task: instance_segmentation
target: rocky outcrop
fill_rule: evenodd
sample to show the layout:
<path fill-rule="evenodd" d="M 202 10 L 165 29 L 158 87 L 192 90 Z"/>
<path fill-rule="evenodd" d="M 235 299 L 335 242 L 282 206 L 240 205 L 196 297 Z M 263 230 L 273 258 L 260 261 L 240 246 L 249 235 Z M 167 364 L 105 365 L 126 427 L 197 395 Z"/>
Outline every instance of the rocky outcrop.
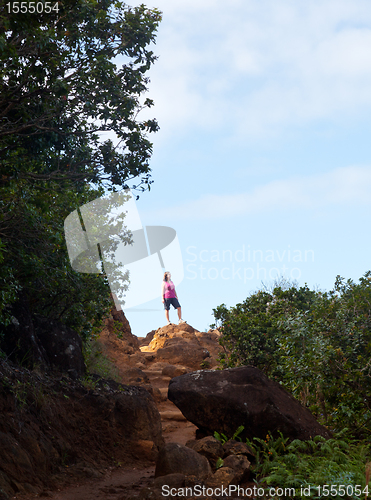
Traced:
<path fill-rule="evenodd" d="M 122 354 L 127 354 L 131 355 L 140 351 L 140 346 L 138 338 L 134 335 L 132 333 L 130 325 L 122 310 L 117 310 L 114 306 L 111 310 L 110 316 L 104 320 L 104 327 L 101 332 L 100 336 L 102 339 L 102 344 L 106 344 L 110 342 L 116 344 L 116 349 Z"/>
<path fill-rule="evenodd" d="M 192 369 L 197 369 L 203 366 L 215 367 L 217 364 L 217 357 L 222 348 L 218 343 L 219 333 L 217 330 L 206 332 L 200 332 L 189 325 L 184 323 L 179 325 L 168 325 L 157 330 L 154 334 L 150 333 L 151 340 L 147 346 L 147 341 L 143 340 L 141 350 L 148 353 L 152 352 L 156 354 L 156 361 L 165 363 L 182 365 Z"/>
<path fill-rule="evenodd" d="M 196 330 L 190 325 L 184 323 L 179 325 L 167 325 L 157 330 L 156 331 L 148 347 L 154 351 L 172 344 L 177 340 L 180 340 L 185 342 L 200 345 L 196 335 L 197 330 Z"/>
<path fill-rule="evenodd" d="M 140 346 L 148 346 L 152 340 L 156 332 L 155 330 L 151 330 L 146 336 L 147 337 L 140 337 L 138 338 L 140 342 Z"/>
<path fill-rule="evenodd" d="M 118 311 L 113 308 L 109 317 L 104 320 L 104 326 L 99 335 L 97 342 L 101 351 L 115 367 L 116 376 L 123 384 L 144 385 L 148 384 L 148 379 L 141 370 L 145 365 L 145 360 L 140 350 L 138 338 L 132 334 L 130 326 L 122 310 Z"/>
<path fill-rule="evenodd" d="M 280 430 L 287 438 L 305 440 L 319 434 L 329 439 L 331 433 L 324 427 L 319 424 L 309 411 L 305 408 L 277 383 L 269 379 L 257 368 L 249 366 L 223 370 L 201 370 L 176 377 L 171 380 L 169 384 L 168 397 L 181 411 L 186 418 L 205 432 L 212 435 L 216 431 L 232 436 L 239 426 L 244 425 L 244 430 L 241 436 L 250 438 L 257 437 L 264 438 L 270 431 L 275 437 Z"/>

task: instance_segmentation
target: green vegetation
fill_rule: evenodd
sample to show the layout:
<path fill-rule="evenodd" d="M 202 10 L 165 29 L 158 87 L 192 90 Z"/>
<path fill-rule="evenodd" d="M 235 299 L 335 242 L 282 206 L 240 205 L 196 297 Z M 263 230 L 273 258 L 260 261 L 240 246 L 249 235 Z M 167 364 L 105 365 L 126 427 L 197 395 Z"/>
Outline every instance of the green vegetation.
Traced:
<path fill-rule="evenodd" d="M 329 497 L 337 499 L 357 499 L 364 498 L 371 493 L 366 470 L 367 464 L 371 459 L 371 444 L 367 442 L 358 442 L 344 438 L 348 431 L 346 428 L 332 439 L 327 440 L 321 436 L 316 436 L 312 439 L 305 441 L 296 439 L 291 442 L 281 434 L 275 440 L 269 432 L 265 439 L 257 438 L 245 440 L 255 458 L 251 466 L 252 477 L 257 486 L 263 489 L 268 498 L 280 497 L 289 499 L 296 498 L 311 498 L 315 499 Z M 223 444 L 228 440 L 227 436 L 215 432 L 213 436 Z M 242 440 L 237 436 L 244 429 L 241 425 L 231 439 Z M 217 463 L 217 468 L 224 466 L 221 457 Z"/>
<path fill-rule="evenodd" d="M 59 0 L 58 11 L 24 14 L 8 12 L 0 7 L 0 337 L 12 319 L 12 304 L 21 303 L 23 311 L 60 321 L 78 331 L 83 338 L 88 338 L 112 305 L 107 280 L 97 267 L 97 275 L 74 272 L 71 267 L 64 238 L 64 219 L 82 205 L 101 196 L 104 192 L 130 188 L 140 190 L 149 189 L 151 182 L 149 163 L 153 148 L 146 135 L 159 129 L 156 120 L 139 121 L 138 114 L 141 109 L 152 107 L 153 101 L 143 98 L 148 82 L 146 73 L 156 58 L 147 46 L 154 41 L 161 14 L 144 6 L 132 8 L 113 0 Z M 104 137 L 108 132 L 117 137 L 117 145 Z"/>
<path fill-rule="evenodd" d="M 267 375 L 280 383 L 309 409 L 320 422 L 334 431 L 339 431 L 346 427 L 353 438 L 362 439 L 371 435 L 371 272 L 367 272 L 357 283 L 337 277 L 334 289 L 329 292 L 312 291 L 307 287 L 277 286 L 270 292 L 266 290 L 254 293 L 242 303 L 228 309 L 224 304 L 213 310 L 218 326 L 223 333 L 222 343 L 226 349 L 220 359 L 222 367 L 228 367 L 251 364 L 263 370 Z"/>
<path fill-rule="evenodd" d="M 307 498 L 323 498 L 327 496 L 339 499 L 364 498 L 368 490 L 366 487 L 365 464 L 371 457 L 371 444 L 356 443 L 345 439 L 342 434 L 333 439 L 327 440 L 321 436 L 317 436 L 310 440 L 306 441 L 295 440 L 290 443 L 282 435 L 274 440 L 270 434 L 266 436 L 265 440 L 257 438 L 251 441 L 245 440 L 256 455 L 256 462 L 254 469 L 257 484 L 264 486 L 268 493 L 273 486 L 287 491 L 291 488 L 295 489 L 296 495 L 285 498 L 304 498 L 301 490 L 305 488 Z M 326 484 L 330 493 L 326 496 Z"/>
<path fill-rule="evenodd" d="M 230 438 L 225 435 L 224 433 L 220 433 L 216 431 L 214 433 L 214 437 L 218 440 L 223 444 L 224 444 L 230 439 L 235 440 L 237 439 L 241 441 L 240 437 L 239 439 L 239 434 L 244 430 L 244 426 L 242 425 L 240 426 L 239 426 L 235 432 Z"/>
<path fill-rule="evenodd" d="M 91 377 L 93 374 L 97 375 L 104 379 L 111 379 L 117 382 L 121 381 L 117 367 L 107 358 L 102 351 L 102 348 L 98 340 L 98 335 L 93 335 L 84 343 L 84 357 L 87 370 L 87 374 L 85 378 L 82 382 L 87 388 L 93 388 L 97 381 Z"/>

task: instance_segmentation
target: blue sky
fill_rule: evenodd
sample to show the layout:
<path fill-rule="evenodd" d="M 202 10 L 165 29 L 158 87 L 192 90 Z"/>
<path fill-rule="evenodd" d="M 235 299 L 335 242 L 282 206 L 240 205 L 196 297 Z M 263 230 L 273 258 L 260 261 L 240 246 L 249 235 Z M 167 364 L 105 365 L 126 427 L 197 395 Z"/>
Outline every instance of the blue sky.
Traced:
<path fill-rule="evenodd" d="M 148 116 L 158 118 L 160 131 L 150 137 L 155 145 L 151 165 L 154 182 L 150 192 L 142 195 L 137 205 L 143 224 L 170 226 L 177 231 L 184 263 L 184 280 L 176 287 L 186 321 L 199 330 L 208 329 L 213 320 L 212 309 L 223 303 L 231 307 L 280 275 L 322 290 L 332 289 L 337 274 L 356 280 L 371 268 L 369 223 L 371 183 L 371 5 L 369 0 L 279 0 L 231 0 L 227 3 L 217 0 L 159 0 L 148 5 L 164 12 L 153 51 L 160 57 L 150 71 L 149 97 L 156 101 Z M 125 311 L 135 335 L 142 336 L 166 323 L 160 298 Z M 170 319 L 176 321 L 176 313 L 171 309 Z"/>

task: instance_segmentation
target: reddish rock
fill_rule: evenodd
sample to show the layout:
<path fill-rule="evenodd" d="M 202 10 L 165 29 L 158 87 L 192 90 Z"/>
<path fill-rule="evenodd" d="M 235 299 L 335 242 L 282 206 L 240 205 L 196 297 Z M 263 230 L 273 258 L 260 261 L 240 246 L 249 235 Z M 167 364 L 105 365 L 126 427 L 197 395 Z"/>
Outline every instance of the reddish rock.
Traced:
<path fill-rule="evenodd" d="M 120 373 L 121 378 L 120 382 L 127 385 L 140 385 L 149 384 L 150 382 L 148 377 L 140 368 L 136 367 L 135 367 L 130 368 L 126 369 L 128 370 L 122 371 Z"/>
<path fill-rule="evenodd" d="M 120 352 L 128 354 L 133 354 L 140 351 L 138 338 L 134 335 L 132 333 L 130 325 L 124 313 L 121 309 L 117 310 L 114 306 L 111 311 L 111 316 L 104 321 L 104 327 L 101 336 L 106 337 L 112 337 L 112 339 L 117 338 L 120 342 Z"/>
<path fill-rule="evenodd" d="M 140 338 L 140 346 L 148 346 L 152 340 L 154 336 L 156 331 L 155 330 L 151 330 L 144 338 Z"/>
<path fill-rule="evenodd" d="M 214 489 L 223 486 L 226 488 L 230 485 L 237 485 L 239 478 L 239 473 L 229 467 L 225 467 L 223 466 L 216 471 L 212 476 L 207 479 L 205 487 Z"/>
<path fill-rule="evenodd" d="M 179 376 L 188 372 L 189 371 L 187 368 L 180 366 L 168 365 L 164 367 L 162 371 L 162 375 L 172 378 Z"/>
<path fill-rule="evenodd" d="M 237 482 L 239 483 L 247 479 L 249 474 L 250 464 L 248 460 L 245 455 L 230 455 L 224 459 L 223 463 L 223 467 L 228 467 L 234 470 L 237 476 L 236 477 Z"/>
<path fill-rule="evenodd" d="M 218 459 L 224 457 L 224 452 L 222 444 L 212 436 L 208 436 L 204 438 L 197 440 L 193 440 L 186 443 L 186 445 L 198 453 L 206 457 L 209 461 L 212 466 L 216 466 L 215 465 Z"/>
<path fill-rule="evenodd" d="M 157 329 L 148 347 L 149 349 L 154 351 L 172 344 L 176 343 L 177 340 L 182 340 L 185 342 L 200 345 L 196 333 L 200 333 L 191 326 L 187 324 L 183 323 L 183 324 L 177 325 L 173 325 L 173 324 Z"/>
<path fill-rule="evenodd" d="M 199 345 L 185 342 L 181 340 L 177 340 L 176 343 L 157 350 L 157 354 L 156 357 L 157 361 L 172 362 L 170 363 L 185 365 L 195 369 L 199 368 L 203 360 L 209 357 L 209 352 Z"/>
<path fill-rule="evenodd" d="M 239 441 L 233 440 L 229 440 L 225 443 L 223 445 L 224 456 L 235 455 L 244 455 L 251 460 L 255 459 L 255 454 L 247 444 Z"/>

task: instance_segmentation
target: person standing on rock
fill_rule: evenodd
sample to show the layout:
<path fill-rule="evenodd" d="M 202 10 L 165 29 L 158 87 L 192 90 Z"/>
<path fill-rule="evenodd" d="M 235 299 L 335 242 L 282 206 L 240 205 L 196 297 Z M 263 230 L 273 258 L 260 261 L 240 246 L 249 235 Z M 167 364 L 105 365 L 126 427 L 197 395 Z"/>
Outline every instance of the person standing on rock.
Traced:
<path fill-rule="evenodd" d="M 164 304 L 166 320 L 168 325 L 172 324 L 169 319 L 169 315 L 170 305 L 173 305 L 174 309 L 177 309 L 179 324 L 186 323 L 181 317 L 181 309 L 175 289 L 175 285 L 171 280 L 171 273 L 167 271 L 164 274 L 162 285 L 162 301 Z"/>

